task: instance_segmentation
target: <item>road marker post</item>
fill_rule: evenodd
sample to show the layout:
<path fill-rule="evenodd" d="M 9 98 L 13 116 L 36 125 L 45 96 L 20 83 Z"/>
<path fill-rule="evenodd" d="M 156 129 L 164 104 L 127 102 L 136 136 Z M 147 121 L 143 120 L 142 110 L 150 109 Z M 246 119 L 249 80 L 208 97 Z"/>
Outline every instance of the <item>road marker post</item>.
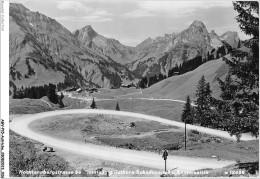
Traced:
<path fill-rule="evenodd" d="M 166 166 L 166 162 L 168 154 L 168 152 L 165 148 L 162 156 L 163 159 L 164 157 L 165 163 L 165 173 L 167 171 Z"/>
<path fill-rule="evenodd" d="M 186 131 L 186 118 L 185 121 L 185 152 L 186 150 L 186 146 L 187 138 L 186 134 L 187 136 Z"/>

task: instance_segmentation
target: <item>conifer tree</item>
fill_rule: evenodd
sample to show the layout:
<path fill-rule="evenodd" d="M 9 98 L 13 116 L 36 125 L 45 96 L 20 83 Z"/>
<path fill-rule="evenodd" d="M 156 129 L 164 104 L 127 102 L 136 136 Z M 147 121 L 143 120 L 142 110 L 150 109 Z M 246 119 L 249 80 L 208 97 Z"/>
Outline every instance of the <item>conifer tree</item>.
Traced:
<path fill-rule="evenodd" d="M 56 104 L 58 103 L 58 97 L 56 93 L 56 86 L 50 83 L 48 87 L 47 94 L 48 99 L 53 103 Z"/>
<path fill-rule="evenodd" d="M 219 59 L 220 57 L 219 53 L 216 53 L 216 59 Z"/>
<path fill-rule="evenodd" d="M 232 78 L 230 73 L 229 71 L 226 77 L 224 82 L 223 80 L 222 82 L 222 80 L 218 78 L 218 81 L 220 86 L 221 92 L 220 97 L 224 100 L 230 100 L 234 99 L 234 95 L 236 91 L 236 86 L 234 85 L 233 84 Z"/>
<path fill-rule="evenodd" d="M 96 109 L 97 107 L 96 103 L 94 99 L 94 97 L 92 103 L 90 107 L 93 109 Z"/>
<path fill-rule="evenodd" d="M 142 88 L 146 88 L 147 86 L 148 81 L 147 77 L 143 77 L 139 82 L 139 87 Z"/>
<path fill-rule="evenodd" d="M 181 118 L 182 121 L 187 123 L 189 124 L 193 124 L 193 120 L 194 116 L 193 111 L 191 104 L 190 98 L 188 94 L 186 101 L 186 104 L 185 104 Z"/>
<path fill-rule="evenodd" d="M 205 91 L 206 99 L 207 107 L 209 107 L 210 106 L 212 97 L 211 96 L 212 91 L 210 85 L 210 84 L 208 81 L 206 84 Z"/>
<path fill-rule="evenodd" d="M 206 91 L 205 92 L 206 85 L 206 81 L 204 75 L 203 75 L 199 81 L 197 87 L 196 94 L 197 100 L 195 101 L 198 106 L 198 110 L 203 110 L 205 108 L 206 104 L 206 99 L 205 101 L 206 93 L 205 95 Z"/>
<path fill-rule="evenodd" d="M 233 2 L 234 8 L 238 13 L 236 19 L 239 24 L 240 29 L 246 34 L 251 36 L 251 39 L 244 41 L 243 44 L 250 51 L 244 51 L 241 49 L 233 49 L 231 53 L 231 59 L 224 58 L 225 62 L 229 65 L 229 71 L 232 79 L 227 79 L 224 83 L 220 82 L 221 89 L 223 95 L 221 96 L 226 106 L 221 109 L 226 108 L 225 113 L 225 119 L 227 123 L 227 130 L 231 135 L 235 135 L 239 139 L 242 133 L 250 132 L 253 135 L 257 137 L 259 134 L 259 3 L 256 1 L 237 1 Z"/>
<path fill-rule="evenodd" d="M 210 56 L 209 51 L 207 52 L 206 61 L 209 61 L 210 60 Z"/>
<path fill-rule="evenodd" d="M 120 111 L 120 108 L 118 102 L 117 102 L 116 106 L 116 110 L 119 111 Z"/>
<path fill-rule="evenodd" d="M 203 75 L 199 81 L 197 87 L 196 94 L 195 94 L 197 98 L 195 102 L 197 104 L 196 117 L 198 122 L 203 126 L 208 126 L 210 125 L 212 120 L 210 116 L 211 116 L 210 106 L 211 104 L 211 98 L 212 100 L 211 93 L 210 84 L 206 82 L 204 75 Z"/>
<path fill-rule="evenodd" d="M 250 49 L 250 52 L 246 52 L 238 49 L 234 49 L 231 54 L 232 58 L 231 60 L 225 59 L 226 63 L 230 66 L 230 73 L 236 77 L 235 83 L 238 88 L 238 92 L 235 94 L 235 98 L 239 99 L 244 102 L 251 102 L 255 103 L 255 105 L 259 106 L 259 92 L 258 88 L 259 82 L 259 17 L 258 19 L 259 11 L 258 1 L 239 1 L 234 3 L 234 8 L 239 14 L 236 19 L 239 23 L 239 27 L 248 35 L 252 37 L 250 40 L 244 42 L 245 46 Z"/>

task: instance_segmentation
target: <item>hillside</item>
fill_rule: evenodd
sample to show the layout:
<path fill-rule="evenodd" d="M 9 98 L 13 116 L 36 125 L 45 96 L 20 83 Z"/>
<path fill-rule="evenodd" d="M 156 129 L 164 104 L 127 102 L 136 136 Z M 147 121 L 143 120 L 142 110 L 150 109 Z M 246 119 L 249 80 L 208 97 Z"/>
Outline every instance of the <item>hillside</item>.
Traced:
<path fill-rule="evenodd" d="M 228 67 L 226 63 L 221 59 L 210 61 L 202 65 L 194 70 L 189 72 L 182 75 L 176 76 L 171 77 L 157 83 L 148 88 L 143 91 L 143 94 L 147 94 L 151 95 L 155 97 L 159 97 L 185 100 L 188 94 L 192 98 L 190 99 L 194 99 L 197 86 L 198 82 L 202 75 L 204 75 L 206 80 L 206 81 L 210 83 L 213 97 L 217 97 L 218 98 L 220 93 L 220 89 L 217 81 L 217 77 L 223 79 L 227 73 L 228 69 Z M 226 57 L 229 58 L 229 56 Z"/>
<path fill-rule="evenodd" d="M 10 3 L 10 26 L 9 47 L 10 53 L 9 57 L 10 73 L 10 83 L 19 88 L 29 86 L 36 86 L 51 83 L 65 83 L 68 85 L 73 85 L 84 86 L 91 85 L 109 88 L 112 86 L 116 87 L 120 86 L 122 82 L 126 81 L 131 82 L 137 78 L 124 66 L 114 61 L 108 57 L 94 52 L 90 49 L 85 47 L 72 33 L 55 20 L 38 12 L 32 12 L 21 4 Z"/>

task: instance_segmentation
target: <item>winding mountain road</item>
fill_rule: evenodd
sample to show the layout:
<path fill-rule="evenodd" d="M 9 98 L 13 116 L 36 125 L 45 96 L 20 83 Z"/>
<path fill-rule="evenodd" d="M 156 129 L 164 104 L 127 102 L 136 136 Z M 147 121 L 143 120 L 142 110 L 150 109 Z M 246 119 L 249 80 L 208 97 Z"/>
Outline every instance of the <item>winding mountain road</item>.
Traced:
<path fill-rule="evenodd" d="M 17 133 L 21 135 L 43 143 L 48 146 L 51 146 L 57 149 L 65 150 L 71 152 L 110 161 L 147 167 L 159 169 L 164 169 L 164 162 L 161 156 L 155 153 L 151 152 L 130 150 L 128 149 L 120 149 L 112 147 L 96 145 L 92 144 L 87 144 L 76 142 L 58 139 L 47 135 L 40 134 L 29 128 L 29 124 L 34 121 L 42 118 L 59 115 L 70 114 L 108 114 L 122 116 L 127 116 L 136 117 L 159 122 L 173 126 L 184 127 L 183 123 L 172 121 L 158 117 L 135 113 L 119 111 L 110 110 L 90 109 L 75 109 L 71 110 L 62 110 L 52 111 L 29 115 L 13 119 L 10 125 L 10 129 Z M 196 158 L 185 157 L 177 156 L 169 156 L 167 162 L 168 169 L 172 169 L 178 167 L 178 170 L 188 171 L 192 171 L 205 168 L 221 168 L 230 164 L 234 164 L 234 161 L 217 161 L 216 159 Z M 197 126 L 187 125 L 187 129 L 195 129 L 201 132 L 219 136 L 230 139 L 235 140 L 235 138 L 229 136 L 229 134 L 225 132 L 212 129 L 205 128 Z M 241 140 L 253 140 L 248 136 L 243 136 Z"/>

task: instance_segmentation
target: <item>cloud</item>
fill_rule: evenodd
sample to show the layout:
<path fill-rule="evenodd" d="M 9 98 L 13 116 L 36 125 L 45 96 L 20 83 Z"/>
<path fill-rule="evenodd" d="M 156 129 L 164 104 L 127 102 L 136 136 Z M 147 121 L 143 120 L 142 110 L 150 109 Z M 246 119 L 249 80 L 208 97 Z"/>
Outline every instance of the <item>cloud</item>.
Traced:
<path fill-rule="evenodd" d="M 90 6 L 86 6 L 82 1 L 56 1 L 57 3 L 57 7 L 62 10 L 73 9 L 71 10 L 80 11 L 84 11 L 84 13 L 80 16 L 64 16 L 56 17 L 57 20 L 64 21 L 84 21 L 99 22 L 110 21 L 114 20 L 110 17 L 113 15 L 105 10 L 97 8 L 94 8 Z"/>
<path fill-rule="evenodd" d="M 81 12 L 81 16 L 64 16 L 56 17 L 57 20 L 66 21 L 86 21 L 97 22 L 112 21 L 113 19 L 111 18 L 113 14 L 110 13 L 105 10 L 97 8 L 94 8 L 90 6 L 86 6 L 83 2 L 84 1 L 57 1 L 56 0 L 58 9 L 64 10 L 68 10 L 71 9 L 77 11 L 84 11 L 83 14 Z M 78 14 L 77 12 L 76 14 Z"/>
<path fill-rule="evenodd" d="M 83 10 L 93 10 L 83 4 L 81 1 L 58 1 L 57 4 L 57 8 L 61 10 L 66 10 L 71 9 L 76 11 Z"/>
<path fill-rule="evenodd" d="M 113 21 L 113 19 L 109 17 L 103 17 L 95 15 L 89 15 L 87 16 L 82 16 L 78 17 L 74 16 L 66 16 L 56 17 L 55 19 L 59 21 L 83 21 L 98 22 Z"/>
<path fill-rule="evenodd" d="M 229 1 L 140 1 L 136 1 L 138 10 L 136 9 L 132 11 L 125 14 L 124 13 L 124 17 L 132 18 L 153 16 L 161 14 L 166 14 L 172 17 L 177 17 L 187 15 L 192 15 L 196 10 L 201 9 L 207 9 L 215 7 L 231 7 L 233 2 Z"/>
<path fill-rule="evenodd" d="M 141 1 L 143 2 L 139 2 L 138 5 L 141 9 L 154 12 L 169 12 L 180 13 L 184 11 L 192 11 L 195 9 L 201 8 L 206 9 L 218 6 L 219 7 L 228 7 L 232 6 L 232 3 L 230 1 L 224 2 L 226 1 Z"/>
<path fill-rule="evenodd" d="M 99 16 L 99 17 L 103 16 L 107 17 L 110 16 L 114 15 L 104 10 L 97 10 L 93 12 L 92 15 L 93 16 Z"/>
<path fill-rule="evenodd" d="M 152 13 L 144 10 L 136 10 L 123 14 L 123 17 L 129 18 L 133 18 L 146 17 L 150 17 L 156 15 Z"/>

